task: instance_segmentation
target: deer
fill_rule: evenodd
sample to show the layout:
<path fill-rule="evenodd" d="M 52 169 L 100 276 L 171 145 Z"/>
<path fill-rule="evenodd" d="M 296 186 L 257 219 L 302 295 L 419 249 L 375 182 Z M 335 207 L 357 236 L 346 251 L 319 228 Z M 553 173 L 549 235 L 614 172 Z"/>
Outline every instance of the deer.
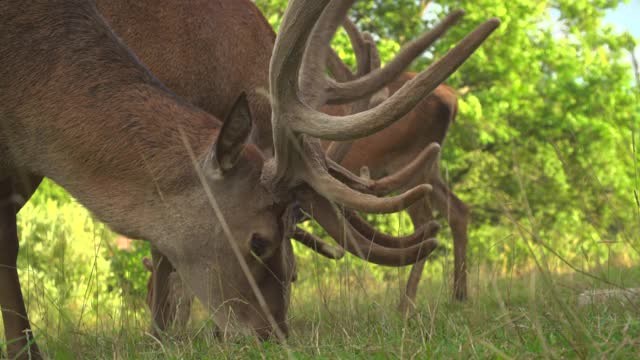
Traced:
<path fill-rule="evenodd" d="M 441 84 L 428 96 L 399 121 L 375 134 L 350 142 L 324 142 L 324 146 L 330 154 L 331 158 L 352 172 L 364 172 L 364 176 L 371 178 L 380 178 L 393 173 L 420 153 L 424 144 L 438 143 L 442 147 L 450 125 L 455 119 L 457 112 L 457 94 L 451 87 Z M 454 269 L 453 298 L 460 301 L 467 300 L 467 268 L 466 251 L 468 240 L 467 230 L 470 220 L 470 212 L 468 206 L 454 194 L 441 177 L 439 160 L 427 166 L 404 186 L 408 188 L 414 184 L 424 182 L 433 185 L 433 190 L 424 201 L 413 204 L 407 209 L 415 228 L 433 221 L 433 208 L 447 219 L 453 236 L 454 246 Z M 328 67 L 336 80 L 343 83 L 352 81 L 380 68 L 380 57 L 375 42 L 369 33 L 361 33 L 353 22 L 347 16 L 342 24 L 349 38 L 356 57 L 356 74 L 352 72 L 333 50 L 326 53 Z M 369 97 L 351 104 L 350 112 L 358 112 L 374 107 L 415 77 L 415 73 L 405 72 L 388 85 Z M 417 290 L 426 259 L 413 265 L 408 278 L 404 293 L 399 302 L 399 310 L 405 314 L 415 305 Z M 451 13 L 448 18 L 454 22 L 465 13 L 460 10 Z M 344 106 L 327 110 L 344 115 Z M 318 38 L 321 47 L 323 42 L 328 44 L 330 40 Z M 331 33 L 331 28 L 324 33 Z"/>
<path fill-rule="evenodd" d="M 104 1 L 98 0 L 97 6 L 112 28 L 143 61 L 160 80 L 179 95 L 209 113 L 222 117 L 233 103 L 225 89 L 229 88 L 236 92 L 245 91 L 255 120 L 255 126 L 251 135 L 252 141 L 265 153 L 272 153 L 272 141 L 263 141 L 259 139 L 272 139 L 271 124 L 271 105 L 268 97 L 264 96 L 268 81 L 269 64 L 276 37 L 271 27 L 254 4 L 248 0 L 219 2 L 201 1 L 171 1 L 163 3 L 163 8 L 154 3 L 124 0 Z M 305 232 L 302 228 L 295 228 L 292 238 L 327 257 L 336 260 L 344 255 L 344 249 L 326 244 L 317 237 Z M 432 239 L 438 229 L 432 225 L 420 233 Z M 159 283 L 165 283 L 172 270 L 159 274 Z M 176 298 L 166 292 L 159 292 L 162 303 L 172 303 L 161 299 Z M 426 156 L 434 156 L 436 148 L 432 147 L 422 154 Z M 387 243 L 402 242 L 404 238 L 393 239 L 387 238 Z M 379 233 L 375 236 L 382 241 L 386 237 Z M 165 309 L 165 313 L 171 314 L 178 310 Z M 252 55 L 247 57 L 245 49 L 251 49 Z M 159 258 L 157 262 L 169 263 L 166 259 Z M 242 42 L 246 46 L 240 47 L 234 45 Z M 230 85 L 223 87 L 218 86 L 222 82 Z M 167 53 L 166 49 L 177 49 Z M 153 276 L 148 281 L 155 281 Z M 163 320 L 162 329 L 166 327 Z"/>
<path fill-rule="evenodd" d="M 224 106 L 212 100 L 219 98 L 214 85 L 217 79 L 234 79 L 241 90 L 254 93 L 252 104 L 259 112 L 257 123 L 262 124 L 264 129 L 270 129 L 270 106 L 260 92 L 266 86 L 262 75 L 268 67 L 266 59 L 276 37 L 270 25 L 251 1 L 245 0 L 221 3 L 196 1 L 166 3 L 162 9 L 150 3 L 122 1 L 98 1 L 98 6 L 116 31 L 164 82 L 200 107 L 214 113 L 221 113 Z M 455 117 L 456 99 L 452 88 L 441 85 L 400 121 L 378 134 L 355 143 L 345 165 L 352 171 L 369 164 L 376 176 L 379 171 L 393 172 L 382 167 L 386 161 L 397 167 L 418 155 L 417 150 L 433 142 L 442 143 L 449 121 Z M 398 57 L 385 67 L 386 72 L 375 81 L 384 85 L 400 77 L 393 84 L 395 90 L 415 75 L 401 72 L 464 14 L 454 10 L 441 24 L 403 48 Z M 454 239 L 456 262 L 455 274 L 454 297 L 461 300 L 466 298 L 466 230 L 453 232 L 462 235 Z M 329 34 L 325 39 L 330 39 L 335 31 L 330 28 L 344 19 L 352 1 L 345 1 L 338 7 L 332 4 L 332 16 L 323 16 L 313 32 Z M 336 249 L 298 228 L 295 238 L 328 258 L 336 259 L 342 257 L 341 249 Z M 354 76 L 334 52 L 329 52 L 328 64 L 334 76 L 342 74 L 342 83 L 354 80 Z M 353 24 L 346 21 L 345 26 L 356 50 L 359 69 L 366 56 L 362 54 L 365 46 Z M 424 264 L 419 263 L 413 268 L 407 288 L 408 299 L 414 299 L 417 285 Z M 392 158 L 382 155 L 385 149 L 393 149 L 400 142 L 408 144 L 403 151 L 408 153 Z M 343 115 L 353 110 L 347 105 L 323 106 L 323 111 Z M 234 45 L 246 41 L 248 46 L 262 50 L 255 53 L 259 56 L 244 57 L 242 48 Z M 462 224 L 456 230 L 467 226 L 463 202 L 460 211 L 449 224 Z M 407 123 L 416 127 L 423 136 L 418 138 L 407 136 Z M 413 222 L 425 225 L 431 235 L 438 225 L 428 219 Z M 415 216 L 430 214 L 430 210 L 419 206 L 413 206 Z M 223 65 L 210 61 L 221 54 L 232 60 Z M 438 175 L 438 192 L 450 193 Z M 402 135 L 397 143 L 387 145 L 390 133 L 394 137 Z M 225 31 L 222 35 L 210 32 L 217 26 Z M 358 97 L 348 96 L 340 102 L 352 101 Z M 332 19 L 334 25 L 320 25 Z M 378 159 L 376 165 L 371 165 L 371 159 Z M 440 171 L 431 169 L 432 177 Z M 313 46 L 317 48 L 319 44 L 317 39 Z M 433 168 L 427 165 L 421 171 Z M 418 109 L 422 112 L 423 116 L 418 116 Z M 368 86 L 375 90 L 378 85 Z M 436 201 L 442 198 L 431 196 Z M 166 49 L 176 49 L 167 53 Z M 324 142 L 326 148 L 330 142 Z"/>
<path fill-rule="evenodd" d="M 113 32 L 91 1 L 59 0 L 43 2 L 6 1 L 0 4 L 2 44 L 0 55 L 0 276 L 0 301 L 9 357 L 41 358 L 26 311 L 17 272 L 18 241 L 15 216 L 44 176 L 54 180 L 116 233 L 151 242 L 154 271 L 160 274 L 174 268 L 182 281 L 214 315 L 217 324 L 232 326 L 263 339 L 273 335 L 282 340 L 288 331 L 286 315 L 294 264 L 289 235 L 295 228 L 293 207 L 311 215 L 346 251 L 375 263 L 400 267 L 426 258 L 438 244 L 419 230 L 401 243 L 391 236 L 371 240 L 361 233 L 356 212 L 385 213 L 396 212 L 423 198 L 431 189 L 424 183 L 396 196 L 379 197 L 373 190 L 380 182 L 364 181 L 328 159 L 319 140 L 352 140 L 372 134 L 399 119 L 459 67 L 500 24 L 493 18 L 480 25 L 439 61 L 372 110 L 340 117 L 324 114 L 304 104 L 297 81 L 310 32 L 330 1 L 290 0 L 270 59 L 269 76 L 273 154 L 265 153 L 249 141 L 253 120 L 247 96 L 240 93 L 223 121 L 180 98 L 156 78 Z M 160 295 L 154 299 L 154 322 L 162 327 L 163 313 Z M 413 168 L 390 177 L 394 180 L 413 174 Z M 154 289 L 163 294 L 167 284 L 155 281 Z"/>
<path fill-rule="evenodd" d="M 195 296 L 183 283 L 176 271 L 172 271 L 168 276 L 166 282 L 167 283 L 168 295 L 166 300 L 167 306 L 175 312 L 171 314 L 172 320 L 171 325 L 177 329 L 184 329 L 189 319 L 192 305 Z M 147 283 L 147 296 L 145 300 L 146 304 L 151 308 L 154 294 L 153 287 L 153 280 Z M 144 268 L 152 274 L 155 273 L 151 259 L 146 257 L 141 260 Z M 295 282 L 295 267 L 292 282 Z"/>
<path fill-rule="evenodd" d="M 400 73 L 418 56 L 451 26 L 455 24 L 465 13 L 461 10 L 453 11 L 429 32 L 407 44 L 384 68 L 380 68 L 380 60 L 376 45 L 370 35 L 360 33 L 355 24 L 348 19 L 347 12 L 349 8 L 347 4 L 336 1 L 328 5 L 335 10 L 323 14 L 310 40 L 315 46 L 308 48 L 301 77 L 303 95 L 313 107 L 322 107 L 325 112 L 340 115 L 365 111 L 376 106 L 416 77 L 415 73 Z M 427 97 L 396 123 L 376 133 L 352 142 L 323 142 L 329 157 L 351 171 L 356 172 L 362 169 L 366 178 L 380 178 L 394 171 L 414 158 L 426 145 L 435 143 L 442 145 L 450 124 L 457 114 L 457 96 L 452 88 L 441 84 Z M 426 166 L 420 174 L 395 190 L 409 188 L 414 184 L 425 181 L 433 185 L 433 190 L 425 201 L 415 203 L 407 209 L 414 225 L 433 224 L 433 208 L 446 217 L 454 237 L 454 268 L 453 299 L 462 301 L 467 299 L 467 269 L 466 250 L 468 242 L 467 230 L 470 216 L 468 206 L 450 190 L 440 175 L 439 160 Z M 353 74 L 330 46 L 331 38 L 341 24 L 345 29 L 356 55 L 357 73 Z M 398 307 L 401 312 L 406 314 L 415 304 L 417 289 L 426 259 L 415 264 L 410 273 L 405 290 Z M 329 69 L 335 79 L 327 78 L 324 73 L 325 68 Z M 344 104 L 348 99 L 355 100 L 349 107 Z M 378 195 L 390 192 L 379 188 Z"/>

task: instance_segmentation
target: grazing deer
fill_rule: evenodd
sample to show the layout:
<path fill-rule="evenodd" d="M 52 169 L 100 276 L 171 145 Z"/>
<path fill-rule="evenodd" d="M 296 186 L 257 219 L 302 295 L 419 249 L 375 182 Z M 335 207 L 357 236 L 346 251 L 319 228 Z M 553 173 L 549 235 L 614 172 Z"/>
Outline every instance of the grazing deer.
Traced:
<path fill-rule="evenodd" d="M 124 0 L 98 1 L 97 6 L 115 31 L 162 82 L 195 105 L 217 116 L 223 116 L 232 102 L 226 90 L 246 91 L 257 129 L 252 135 L 258 139 L 254 141 L 266 154 L 272 152 L 271 105 L 265 93 L 268 85 L 269 62 L 275 41 L 275 33 L 254 4 L 247 0 L 216 2 L 195 0 L 163 2 L 162 8 L 152 2 Z M 294 239 L 325 256 L 333 259 L 340 258 L 344 253 L 344 249 L 326 244 L 316 237 L 298 228 L 293 233 Z M 431 227 L 417 232 L 410 238 L 392 238 L 376 232 L 376 238 L 389 244 L 401 242 L 411 244 L 421 237 L 432 238 L 439 229 Z M 405 173 L 421 169 L 419 165 L 434 159 L 438 148 L 432 147 L 427 149 L 414 165 L 409 164 Z M 170 272 L 162 272 L 156 277 L 160 283 L 165 281 Z M 160 303 L 172 296 L 162 292 Z M 401 174 L 392 181 L 404 181 Z M 171 314 L 176 311 L 168 308 L 164 313 Z M 169 263 L 165 258 L 158 262 Z M 243 42 L 243 46 L 235 45 Z M 246 55 L 251 50 L 251 56 Z"/>
<path fill-rule="evenodd" d="M 457 113 L 457 97 L 454 90 L 445 85 L 440 85 L 426 98 L 401 119 L 392 125 L 372 135 L 350 142 L 325 143 L 332 159 L 354 173 L 365 167 L 370 177 L 376 179 L 395 172 L 418 155 L 426 144 L 436 143 L 442 146 L 450 124 L 454 121 Z M 429 183 L 434 187 L 425 202 L 417 202 L 407 209 L 415 227 L 419 227 L 432 221 L 433 208 L 441 214 L 446 217 L 452 232 L 454 243 L 454 283 L 453 294 L 455 299 L 464 301 L 467 297 L 467 279 L 466 250 L 468 241 L 467 230 L 469 219 L 469 208 L 449 189 L 442 178 L 438 160 L 431 166 L 427 166 L 404 186 L 409 188 L 419 183 Z M 357 64 L 357 73 L 353 74 L 334 52 L 327 53 L 329 67 L 336 80 L 343 83 L 352 81 L 380 68 L 380 59 L 375 42 L 368 33 L 361 34 L 350 20 L 346 19 L 343 24 L 352 44 Z M 375 106 L 416 76 L 416 73 L 403 73 L 394 81 L 371 96 L 353 104 L 350 112 L 359 112 Z M 417 289 L 426 259 L 414 264 L 408 279 L 405 293 L 400 302 L 401 311 L 406 312 L 415 301 Z M 455 22 L 464 12 L 456 11 L 449 15 L 449 21 Z M 336 107 L 334 111 L 344 113 L 344 107 Z M 315 39 L 320 42 L 329 40 Z"/>
<path fill-rule="evenodd" d="M 339 115 L 364 111 L 374 107 L 390 95 L 399 91 L 416 77 L 416 73 L 402 73 L 411 62 L 465 14 L 460 10 L 454 11 L 431 31 L 405 45 L 392 61 L 381 69 L 376 46 L 371 38 L 366 39 L 346 17 L 348 6 L 343 2 L 335 1 L 328 6 L 335 11 L 324 13 L 310 40 L 315 46 L 307 49 L 301 77 L 303 96 L 313 107 L 322 107 L 327 112 Z M 457 98 L 453 89 L 445 85 L 440 85 L 401 119 L 392 125 L 376 133 L 352 142 L 324 142 L 328 156 L 349 170 L 367 169 L 367 177 L 375 179 L 392 173 L 412 159 L 428 144 L 435 143 L 442 145 L 450 123 L 454 120 L 457 110 Z M 426 201 L 413 204 L 408 210 L 415 227 L 433 223 L 432 208 L 436 209 L 447 218 L 454 237 L 454 274 L 453 297 L 459 301 L 467 298 L 467 271 L 466 267 L 467 229 L 469 218 L 469 211 L 466 205 L 447 187 L 440 174 L 439 163 L 427 166 L 411 180 L 395 189 L 411 188 L 412 184 L 426 182 L 432 184 L 433 190 Z M 330 47 L 331 38 L 340 24 L 344 25 L 356 54 L 357 70 L 355 76 Z M 414 303 L 418 285 L 425 262 L 421 261 L 415 264 L 410 274 L 405 293 L 401 299 L 399 309 L 404 312 Z M 323 71 L 327 65 L 335 79 L 327 78 Z M 348 106 L 330 104 L 344 104 L 348 99 L 357 100 Z M 389 191 L 377 191 L 379 196 Z"/>
<path fill-rule="evenodd" d="M 258 128 L 262 123 L 265 134 L 270 132 L 270 106 L 266 97 L 259 94 L 261 88 L 267 87 L 263 77 L 275 36 L 270 26 L 253 3 L 247 0 L 220 2 L 200 1 L 167 2 L 161 7 L 143 1 L 133 2 L 129 0 L 109 1 L 98 1 L 98 6 L 116 31 L 164 83 L 199 106 L 215 114 L 224 112 L 224 102 L 215 101 L 224 97 L 216 83 L 231 81 L 238 91 L 248 91 L 252 108 L 257 108 Z M 451 88 L 441 85 L 400 121 L 379 133 L 356 142 L 343 165 L 354 171 L 365 165 L 371 167 L 374 177 L 380 177 L 380 173 L 391 174 L 401 166 L 408 163 L 431 142 L 442 143 L 449 123 L 455 117 L 456 97 Z M 363 77 L 373 69 L 362 72 L 364 68 L 366 46 L 354 26 L 347 21 L 345 25 L 356 51 L 359 71 L 357 79 L 332 51 L 328 54 L 329 67 L 343 87 L 351 85 L 355 92 L 335 96 L 327 102 L 348 102 L 363 96 L 367 99 L 366 108 L 370 105 L 366 96 L 392 82 L 385 90 L 396 90 L 416 74 L 401 73 L 409 64 L 461 17 L 462 11 L 454 11 L 441 24 L 403 48 L 397 57 L 376 76 Z M 456 263 L 454 293 L 457 299 L 466 298 L 466 271 L 464 267 L 466 248 L 466 209 L 463 203 L 450 201 L 461 207 L 449 207 L 446 214 L 454 214 L 454 210 L 463 209 L 450 217 L 450 225 L 454 227 Z M 318 49 L 323 41 L 329 41 L 353 1 L 332 1 L 315 29 L 309 49 Z M 438 169 L 427 166 L 409 180 L 415 184 L 423 173 L 438 186 L 436 195 L 430 197 L 442 213 L 442 193 L 453 196 L 441 180 Z M 340 251 L 297 229 L 295 238 L 331 258 L 341 257 Z M 431 210 L 420 205 L 409 208 L 417 228 L 422 223 L 432 235 L 437 228 L 430 220 Z M 407 294 L 415 294 L 423 262 L 414 267 L 407 289 Z M 343 115 L 354 110 L 347 106 L 324 106 L 323 111 Z M 309 76 L 302 89 L 315 89 L 320 82 Z M 259 49 L 247 58 L 245 48 Z M 303 65 L 303 74 L 305 67 L 321 66 L 307 61 Z M 361 82 L 363 86 L 353 86 L 354 79 Z M 247 47 L 234 46 L 242 41 Z M 379 96 L 373 105 L 382 102 Z M 270 144 L 264 144 L 263 148 L 270 149 Z M 408 295 L 413 300 L 416 295 Z"/>
<path fill-rule="evenodd" d="M 241 95 L 228 112 L 224 125 L 215 117 L 181 100 L 160 83 L 114 35 L 91 1 L 67 0 L 28 2 L 9 0 L 0 3 L 0 274 L 0 301 L 10 357 L 30 358 L 41 356 L 32 336 L 20 288 L 16 266 L 18 243 L 15 220 L 22 201 L 28 198 L 44 175 L 61 185 L 99 219 L 124 236 L 151 241 L 154 270 L 161 275 L 174 267 L 186 286 L 213 312 L 218 325 L 236 325 L 263 338 L 274 332 L 279 338 L 287 335 L 286 315 L 294 261 L 290 243 L 284 240 L 294 228 L 291 204 L 296 204 L 329 232 L 346 250 L 375 263 L 400 267 L 423 259 L 437 246 L 435 239 L 423 239 L 420 232 L 408 242 L 389 242 L 366 238 L 354 223 L 355 211 L 381 213 L 398 211 L 421 199 L 431 188 L 422 184 L 400 195 L 383 198 L 373 195 L 376 182 L 362 181 L 327 158 L 318 140 L 352 140 L 372 134 L 396 121 L 461 65 L 499 24 L 495 19 L 485 22 L 438 62 L 377 107 L 363 113 L 342 117 L 328 116 L 305 105 L 299 95 L 298 77 L 308 37 L 329 0 L 290 0 L 270 62 L 269 77 L 274 155 L 264 154 L 254 144 L 245 142 L 251 133 L 252 116 L 246 97 Z M 162 305 L 160 296 L 154 298 L 154 318 L 159 328 L 165 321 Z M 155 283 L 154 290 L 165 293 L 167 283 Z M 348 210 L 337 211 L 338 204 Z"/>
<path fill-rule="evenodd" d="M 0 5 L 0 299 L 9 357 L 38 357 L 39 351 L 32 337 L 16 269 L 18 246 L 15 218 L 24 201 L 29 198 L 44 175 L 53 179 L 114 230 L 129 237 L 148 239 L 156 251 L 165 255 L 177 269 L 185 282 L 212 310 L 227 302 L 241 324 L 264 333 L 269 332 L 272 324 L 285 324 L 289 284 L 293 265 L 290 244 L 281 240 L 286 230 L 282 218 L 287 202 L 277 201 L 260 179 L 263 160 L 255 146 L 244 142 L 251 128 L 250 114 L 245 96 L 239 97 L 224 123 L 178 98 L 152 76 L 114 35 L 90 1 L 3 1 Z M 271 307 L 261 308 L 240 263 L 260 282 L 256 286 Z M 219 218 L 206 196 L 209 191 L 214 194 L 224 220 Z M 262 251 L 262 264 L 248 254 L 257 245 Z M 221 311 L 215 317 L 224 324 L 227 320 L 227 311 Z M 228 302 L 236 298 L 243 302 Z"/>

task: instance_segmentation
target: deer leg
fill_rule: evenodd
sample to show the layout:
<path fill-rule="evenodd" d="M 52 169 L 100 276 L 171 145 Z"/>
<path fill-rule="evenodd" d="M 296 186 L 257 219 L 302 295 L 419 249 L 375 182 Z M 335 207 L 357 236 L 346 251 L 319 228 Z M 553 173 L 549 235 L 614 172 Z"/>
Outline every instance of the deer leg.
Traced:
<path fill-rule="evenodd" d="M 170 290 L 170 295 L 169 299 L 173 310 L 175 312 L 172 321 L 174 328 L 178 330 L 184 330 L 188 322 L 190 316 L 192 303 L 194 298 L 194 296 L 182 281 L 180 277 L 176 271 L 173 271 L 168 278 Z"/>
<path fill-rule="evenodd" d="M 173 316 L 169 316 L 166 320 L 165 326 L 170 323 L 177 329 L 181 330 L 185 329 L 189 319 L 194 296 L 185 286 L 175 270 L 168 275 L 166 279 L 159 279 L 159 281 L 168 283 L 168 293 L 166 301 L 169 303 L 163 308 L 169 308 L 169 314 L 173 313 Z M 146 302 L 150 310 L 153 309 L 154 289 L 153 287 L 156 276 L 153 266 L 152 261 L 147 258 L 143 258 L 143 265 L 150 271 L 150 276 L 147 285 L 147 297 Z"/>
<path fill-rule="evenodd" d="M 27 359 L 41 359 L 40 351 L 34 341 L 21 290 L 17 269 L 17 260 L 19 245 L 17 233 L 16 214 L 18 207 L 15 202 L 16 193 L 11 180 L 0 181 L 0 304 L 4 325 L 4 330 L 7 341 L 8 358 Z"/>
<path fill-rule="evenodd" d="M 417 262 L 413 265 L 408 278 L 405 292 L 401 297 L 399 305 L 399 311 L 406 316 L 411 309 L 415 307 L 416 298 L 418 285 L 426 262 L 426 258 Z M 407 210 L 415 227 L 428 223 L 433 217 L 431 208 L 427 200 L 417 202 L 408 208 Z"/>
<path fill-rule="evenodd" d="M 152 323 L 152 332 L 155 336 L 159 336 L 163 332 L 167 330 L 168 326 L 172 324 L 176 315 L 175 305 L 170 300 L 171 285 L 169 279 L 171 273 L 176 270 L 165 256 L 152 246 L 151 250 L 153 267 L 152 278 L 151 301 Z"/>
<path fill-rule="evenodd" d="M 468 226 L 470 219 L 470 212 L 468 206 L 453 193 L 444 183 L 439 176 L 431 182 L 433 188 L 432 197 L 434 207 L 442 214 L 446 217 L 452 232 L 454 249 L 454 275 L 453 296 L 455 300 L 463 301 L 467 299 L 467 262 Z"/>

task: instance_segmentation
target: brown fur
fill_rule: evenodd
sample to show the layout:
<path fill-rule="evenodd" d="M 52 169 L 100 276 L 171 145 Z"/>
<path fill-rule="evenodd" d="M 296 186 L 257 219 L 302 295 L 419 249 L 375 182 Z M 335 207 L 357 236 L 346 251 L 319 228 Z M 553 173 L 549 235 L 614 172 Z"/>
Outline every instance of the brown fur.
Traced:
<path fill-rule="evenodd" d="M 240 323 L 265 337 L 271 333 L 270 313 L 285 335 L 292 257 L 290 244 L 281 241 L 284 232 L 281 222 L 282 208 L 261 184 L 254 151 L 247 149 L 231 168 L 219 169 L 223 176 L 205 179 L 218 201 L 234 238 L 226 239 L 197 176 L 186 142 L 205 173 L 217 166 L 214 159 L 224 158 L 243 142 L 234 141 L 214 154 L 213 146 L 221 129 L 221 121 L 181 100 L 160 83 L 113 34 L 90 1 L 72 0 L 35 1 L 4 1 L 0 3 L 0 183 L 0 301 L 10 357 L 40 357 L 36 344 L 27 349 L 29 326 L 16 269 L 18 246 L 15 218 L 22 204 L 35 189 L 43 176 L 49 177 L 62 186 L 106 224 L 122 234 L 151 241 L 154 251 L 168 258 L 191 290 L 213 309 L 232 309 Z M 234 241 L 269 305 L 264 314 L 239 266 L 227 241 Z M 257 234 L 270 241 L 269 257 L 258 260 L 249 254 L 249 239 Z M 164 327 L 163 304 L 154 304 L 155 324 Z M 228 310 L 215 313 L 223 325 L 229 321 Z M 232 112 L 231 117 L 246 117 L 249 111 Z M 246 118 L 239 121 L 250 125 Z"/>
<path fill-rule="evenodd" d="M 224 116 L 240 92 L 247 92 L 257 131 L 253 139 L 261 149 L 268 150 L 271 146 L 271 109 L 268 97 L 268 85 L 269 63 L 276 34 L 251 0 L 168 0 L 161 3 L 147 1 L 121 0 L 112 1 L 98 0 L 96 5 L 114 30 L 162 82 L 182 97 L 206 111 L 219 117 Z"/>
<path fill-rule="evenodd" d="M 410 161 L 428 144 L 435 142 L 443 144 L 450 122 L 454 120 L 457 107 L 457 98 L 453 89 L 445 85 L 440 85 L 433 93 L 420 103 L 407 115 L 387 128 L 370 136 L 354 141 L 351 149 L 341 163 L 345 167 L 357 173 L 362 166 L 369 166 L 371 173 L 371 177 L 375 179 L 390 175 Z M 416 74 L 410 73 L 404 73 L 400 78 L 388 86 L 392 94 Z M 337 115 L 344 115 L 345 109 L 341 106 L 326 106 L 323 111 Z"/>
<path fill-rule="evenodd" d="M 399 121 L 375 134 L 355 141 L 341 164 L 357 174 L 364 165 L 369 168 L 371 178 L 377 179 L 394 173 L 412 160 L 427 145 L 433 142 L 443 145 L 449 126 L 454 120 L 457 113 L 457 97 L 453 89 L 445 85 L 439 85 L 436 90 Z M 433 219 L 433 210 L 437 210 L 448 221 L 454 240 L 454 299 L 465 300 L 467 296 L 467 269 L 466 265 L 467 229 L 470 217 L 469 208 L 448 187 L 442 178 L 438 162 L 433 168 L 426 169 L 404 187 L 409 188 L 420 183 L 430 183 L 433 187 L 433 192 L 426 202 L 415 204 L 408 209 L 414 226 L 426 224 Z M 404 313 L 415 303 L 418 285 L 425 262 L 424 260 L 414 265 L 408 279 L 405 293 L 401 299 L 399 307 Z M 390 95 L 394 93 L 405 83 L 415 77 L 414 73 L 404 73 L 401 77 L 388 86 Z M 325 111 L 338 115 L 346 112 L 347 107 L 341 106 L 325 107 Z"/>

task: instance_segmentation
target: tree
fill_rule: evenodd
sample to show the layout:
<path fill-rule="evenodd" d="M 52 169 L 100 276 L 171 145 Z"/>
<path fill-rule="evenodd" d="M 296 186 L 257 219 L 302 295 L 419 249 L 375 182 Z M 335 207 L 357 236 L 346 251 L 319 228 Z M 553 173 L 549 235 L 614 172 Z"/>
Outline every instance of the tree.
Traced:
<path fill-rule="evenodd" d="M 506 259 L 503 253 L 526 248 L 526 241 L 540 242 L 566 255 L 592 255 L 605 251 L 601 241 L 621 241 L 620 249 L 640 248 L 632 235 L 637 232 L 639 204 L 634 194 L 639 185 L 636 144 L 640 113 L 627 50 L 634 48 L 636 40 L 628 34 L 617 32 L 602 21 L 605 12 L 619 5 L 619 0 L 563 0 L 545 1 L 517 0 L 506 2 L 494 0 L 464 1 L 375 0 L 357 2 L 351 14 L 362 28 L 379 36 L 379 46 L 383 61 L 389 60 L 401 45 L 431 26 L 437 17 L 441 17 L 452 9 L 463 8 L 468 12 L 462 22 L 437 43 L 432 51 L 414 63 L 413 70 L 419 70 L 438 57 L 482 20 L 494 16 L 500 17 L 502 25 L 467 63 L 447 81 L 460 91 L 460 113 L 450 132 L 443 156 L 444 167 L 456 190 L 473 208 L 471 243 L 472 252 L 490 260 Z M 257 0 L 258 5 L 276 27 L 287 3 L 283 0 Z M 348 62 L 353 63 L 351 51 L 343 34 L 334 39 L 334 45 Z"/>

